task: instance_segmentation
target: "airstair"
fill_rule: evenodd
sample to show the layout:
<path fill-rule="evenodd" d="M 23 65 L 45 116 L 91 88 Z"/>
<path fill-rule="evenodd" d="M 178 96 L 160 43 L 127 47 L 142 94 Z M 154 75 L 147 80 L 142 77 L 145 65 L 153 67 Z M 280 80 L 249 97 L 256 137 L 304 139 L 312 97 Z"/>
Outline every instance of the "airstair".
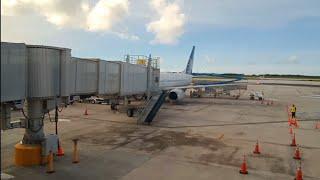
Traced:
<path fill-rule="evenodd" d="M 167 92 L 165 91 L 161 91 L 161 93 L 153 96 L 147 101 L 145 108 L 141 109 L 141 110 L 138 114 L 138 119 L 137 123 L 143 123 L 150 124 L 161 107 L 164 102 L 167 95 Z"/>

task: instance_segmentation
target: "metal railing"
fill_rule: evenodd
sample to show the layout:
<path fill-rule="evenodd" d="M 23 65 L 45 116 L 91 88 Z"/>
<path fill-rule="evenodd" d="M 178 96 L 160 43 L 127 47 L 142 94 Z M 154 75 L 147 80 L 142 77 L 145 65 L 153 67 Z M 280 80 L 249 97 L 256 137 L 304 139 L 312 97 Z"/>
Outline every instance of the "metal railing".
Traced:
<path fill-rule="evenodd" d="M 132 64 L 138 64 L 146 66 L 148 65 L 148 56 L 142 55 L 129 55 L 129 54 L 124 56 L 124 61 Z M 151 60 L 151 66 L 155 69 L 160 69 L 160 57 L 152 57 Z"/>

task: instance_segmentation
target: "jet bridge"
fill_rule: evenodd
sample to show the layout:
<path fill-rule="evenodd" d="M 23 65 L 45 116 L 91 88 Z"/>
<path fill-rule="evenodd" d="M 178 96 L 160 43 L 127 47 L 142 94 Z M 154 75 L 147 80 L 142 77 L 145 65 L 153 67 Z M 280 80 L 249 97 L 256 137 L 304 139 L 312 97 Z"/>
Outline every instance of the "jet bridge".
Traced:
<path fill-rule="evenodd" d="M 119 96 L 129 96 L 143 94 L 150 94 L 158 88 L 159 78 L 160 74 L 158 64 L 159 59 L 150 57 L 144 59 L 146 63 L 140 60 L 138 64 L 133 64 L 128 61 L 107 61 L 94 58 L 77 58 L 71 56 L 71 49 L 50 46 L 28 45 L 21 43 L 15 43 L 1 42 L 1 129 L 6 129 L 11 119 L 10 114 L 12 105 L 17 101 L 22 100 L 26 100 L 27 104 L 26 113 L 24 107 L 21 110 L 25 118 L 25 132 L 22 141 L 15 146 L 15 161 L 16 165 L 32 165 L 41 163 L 41 158 L 47 156 L 49 151 L 55 153 L 58 149 L 47 149 L 57 146 L 58 141 L 52 141 L 52 139 L 57 139 L 57 135 L 45 135 L 43 128 L 45 116 L 50 110 L 56 110 L 56 124 L 58 119 L 58 106 L 63 106 L 68 104 L 69 96 L 76 95 L 105 95 L 118 97 Z"/>

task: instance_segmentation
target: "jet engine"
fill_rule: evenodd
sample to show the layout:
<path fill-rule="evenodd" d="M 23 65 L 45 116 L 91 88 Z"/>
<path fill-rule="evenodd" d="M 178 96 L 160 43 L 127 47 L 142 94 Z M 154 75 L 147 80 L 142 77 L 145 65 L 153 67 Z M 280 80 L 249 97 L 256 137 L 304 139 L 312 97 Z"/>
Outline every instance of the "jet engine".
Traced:
<path fill-rule="evenodd" d="M 185 92 L 183 90 L 179 89 L 174 89 L 170 91 L 168 97 L 170 100 L 178 101 L 183 99 L 185 96 Z"/>

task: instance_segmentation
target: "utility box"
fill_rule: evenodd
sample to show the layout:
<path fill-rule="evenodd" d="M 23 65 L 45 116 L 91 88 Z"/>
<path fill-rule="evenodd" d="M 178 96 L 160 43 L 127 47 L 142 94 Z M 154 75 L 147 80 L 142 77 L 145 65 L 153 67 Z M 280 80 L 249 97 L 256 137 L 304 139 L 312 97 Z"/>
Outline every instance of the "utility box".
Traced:
<path fill-rule="evenodd" d="M 98 86 L 99 84 L 98 90 L 98 94 L 103 95 L 115 95 L 120 93 L 120 64 L 115 62 L 109 61 L 100 60 L 99 63 L 99 71 Z"/>
<path fill-rule="evenodd" d="M 42 155 L 45 156 L 49 155 L 50 151 L 55 154 L 57 153 L 58 149 L 58 140 L 59 140 L 57 135 L 55 134 L 48 134 L 50 135 L 46 135 L 44 141 L 42 143 Z"/>
<path fill-rule="evenodd" d="M 22 43 L 13 43 L 1 42 L 1 103 L 10 101 L 21 100 L 26 98 L 27 74 L 27 68 L 26 49 L 26 45 Z"/>
<path fill-rule="evenodd" d="M 142 65 L 146 66 L 147 64 L 147 60 L 145 59 L 137 59 L 136 64 Z"/>
<path fill-rule="evenodd" d="M 68 96 L 68 90 L 67 85 L 68 79 L 66 76 L 66 68 L 60 68 L 64 65 L 70 63 L 70 54 L 70 49 L 54 47 L 46 46 L 31 45 L 27 45 L 27 49 L 28 73 L 28 98 L 50 98 L 58 96 Z"/>

